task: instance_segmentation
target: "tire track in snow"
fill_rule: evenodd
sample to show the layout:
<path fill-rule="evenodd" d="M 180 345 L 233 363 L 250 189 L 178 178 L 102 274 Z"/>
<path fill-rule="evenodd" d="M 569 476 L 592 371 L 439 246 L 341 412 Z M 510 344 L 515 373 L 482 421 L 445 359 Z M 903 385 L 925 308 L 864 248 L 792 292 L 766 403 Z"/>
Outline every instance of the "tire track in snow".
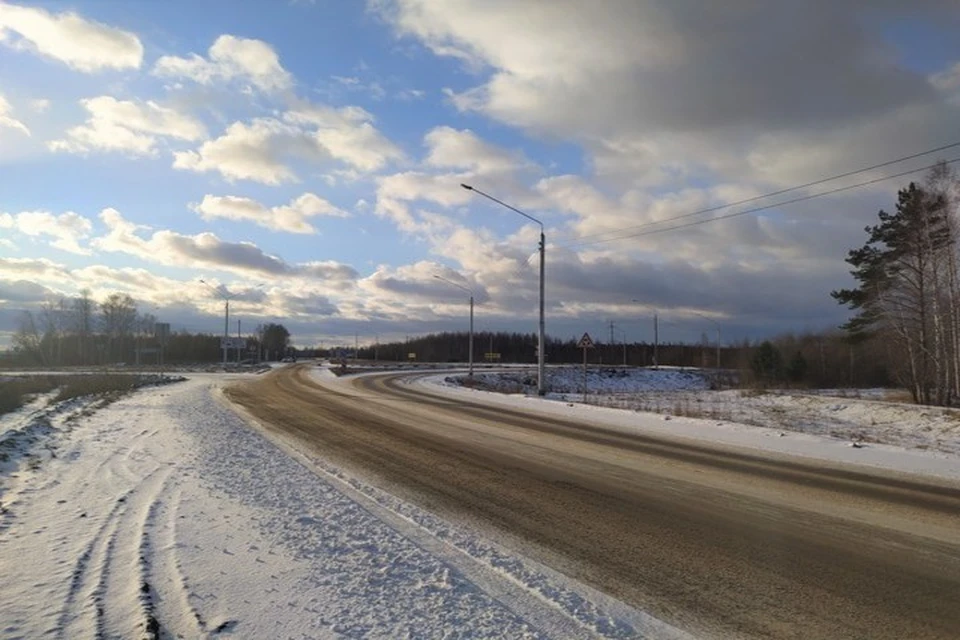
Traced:
<path fill-rule="evenodd" d="M 161 494 L 171 470 L 157 467 L 142 477 L 138 484 L 121 495 L 107 514 L 76 562 L 58 626 L 61 638 L 92 637 L 100 639 L 110 637 L 134 637 L 144 634 L 148 616 L 144 609 L 141 575 L 144 561 L 140 553 L 145 529 L 153 505 Z"/>
<path fill-rule="evenodd" d="M 107 542 L 112 536 L 117 525 L 117 515 L 126 505 L 126 499 L 133 493 L 134 488 L 126 492 L 117 500 L 75 562 L 70 584 L 58 624 L 59 638 L 90 637 L 97 627 L 97 612 L 92 610 L 95 606 L 94 597 L 99 581 L 98 568 L 102 567 Z"/>
<path fill-rule="evenodd" d="M 143 595 L 148 623 L 152 617 L 158 629 L 156 638 L 194 638 L 204 636 L 208 633 L 207 625 L 202 615 L 190 602 L 190 589 L 179 562 L 176 522 L 179 515 L 181 490 L 177 488 L 152 504 L 149 519 L 143 533 L 141 548 L 142 584 L 148 586 Z"/>

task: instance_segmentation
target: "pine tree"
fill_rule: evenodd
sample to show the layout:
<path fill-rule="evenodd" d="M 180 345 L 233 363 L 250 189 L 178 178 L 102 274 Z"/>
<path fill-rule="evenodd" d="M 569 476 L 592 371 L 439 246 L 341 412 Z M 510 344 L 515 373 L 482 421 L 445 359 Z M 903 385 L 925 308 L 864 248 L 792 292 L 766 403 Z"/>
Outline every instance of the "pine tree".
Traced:
<path fill-rule="evenodd" d="M 798 383 L 804 380 L 807 372 L 808 366 L 807 360 L 799 350 L 797 350 L 793 357 L 787 365 L 786 370 L 786 375 L 791 382 Z"/>
<path fill-rule="evenodd" d="M 751 363 L 754 375 L 758 381 L 764 384 L 772 383 L 780 378 L 782 369 L 782 358 L 778 349 L 769 341 L 764 341 L 754 354 Z"/>
<path fill-rule="evenodd" d="M 851 341 L 855 343 L 878 334 L 888 335 L 903 352 L 905 365 L 900 379 L 910 388 L 916 402 L 929 403 L 936 384 L 933 375 L 938 367 L 937 337 L 939 265 L 953 241 L 943 199 L 928 193 L 912 182 L 907 188 L 900 191 L 895 213 L 879 212 L 879 224 L 865 228 L 869 238 L 864 246 L 850 251 L 846 260 L 853 268 L 851 273 L 858 283 L 857 288 L 836 290 L 831 295 L 840 303 L 857 312 L 842 328 L 849 332 Z"/>

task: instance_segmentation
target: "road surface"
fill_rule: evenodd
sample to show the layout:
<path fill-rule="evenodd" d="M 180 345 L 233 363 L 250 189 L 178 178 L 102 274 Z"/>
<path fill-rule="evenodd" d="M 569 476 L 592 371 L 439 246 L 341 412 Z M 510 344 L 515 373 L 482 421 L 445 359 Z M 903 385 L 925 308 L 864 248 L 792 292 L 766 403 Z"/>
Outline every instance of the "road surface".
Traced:
<path fill-rule="evenodd" d="M 303 447 L 438 514 L 471 523 L 499 541 L 668 622 L 702 636 L 749 638 L 960 638 L 960 487 L 928 479 L 821 465 L 814 462 L 656 436 L 628 434 L 613 429 L 440 396 L 402 382 L 402 373 L 356 378 L 351 384 L 324 384 L 313 378 L 303 364 L 227 390 L 229 396 L 271 428 L 296 437 Z"/>

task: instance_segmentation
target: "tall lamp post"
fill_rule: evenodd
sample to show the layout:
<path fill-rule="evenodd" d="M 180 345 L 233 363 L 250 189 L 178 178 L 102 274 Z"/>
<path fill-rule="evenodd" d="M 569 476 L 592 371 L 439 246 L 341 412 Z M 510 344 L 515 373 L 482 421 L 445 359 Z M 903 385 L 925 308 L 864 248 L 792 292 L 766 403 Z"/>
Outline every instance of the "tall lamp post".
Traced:
<path fill-rule="evenodd" d="M 721 367 L 721 341 L 720 326 L 718 322 L 711 318 L 701 313 L 693 312 L 696 315 L 710 322 L 715 326 L 717 339 L 716 356 L 716 367 L 718 371 Z"/>
<path fill-rule="evenodd" d="M 434 275 L 434 277 L 458 288 L 469 294 L 469 309 L 470 313 L 469 324 L 469 338 L 468 342 L 469 356 L 468 360 L 469 364 L 468 377 L 472 378 L 474 369 L 474 343 L 473 339 L 474 335 L 474 292 L 469 288 L 438 275 Z"/>
<path fill-rule="evenodd" d="M 621 334 L 622 338 L 623 354 L 623 366 L 626 367 L 628 363 L 627 360 L 627 344 L 626 339 L 627 341 L 626 331 L 622 329 L 617 328 L 617 331 Z"/>
<path fill-rule="evenodd" d="M 545 329 L 544 306 L 545 272 L 545 238 L 543 222 L 516 208 L 470 185 L 461 183 L 461 187 L 478 194 L 512 211 L 521 215 L 539 225 L 540 229 L 539 255 L 540 259 L 539 280 L 539 323 L 538 346 L 538 395 L 542 396 L 546 394 L 545 375 Z"/>
<path fill-rule="evenodd" d="M 659 368 L 658 352 L 659 342 L 659 322 L 658 313 L 655 309 L 653 318 L 654 320 L 654 347 L 653 360 L 654 370 Z M 632 302 L 643 304 L 643 301 L 636 299 L 632 299 Z"/>
<path fill-rule="evenodd" d="M 227 345 L 229 332 L 229 302 L 232 296 L 228 294 L 225 287 L 216 288 L 201 278 L 200 282 L 204 284 L 213 291 L 216 295 L 224 300 L 225 317 L 223 341 L 223 366 L 226 370 L 227 363 L 228 349 Z"/>

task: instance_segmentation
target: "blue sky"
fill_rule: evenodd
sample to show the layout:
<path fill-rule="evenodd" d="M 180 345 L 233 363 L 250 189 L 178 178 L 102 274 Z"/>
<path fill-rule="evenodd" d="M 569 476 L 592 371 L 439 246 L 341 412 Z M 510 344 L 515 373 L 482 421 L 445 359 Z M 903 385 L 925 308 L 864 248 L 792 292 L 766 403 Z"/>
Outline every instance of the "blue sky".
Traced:
<path fill-rule="evenodd" d="M 760 8 L 744 0 L 713 6 L 668 2 L 499 2 L 372 0 L 368 2 L 0 2 L 0 346 L 7 343 L 21 312 L 89 288 L 97 299 L 121 290 L 176 327 L 219 332 L 222 306 L 198 278 L 222 284 L 238 297 L 234 309 L 250 328 L 260 321 L 284 321 L 299 345 L 378 339 L 465 328 L 462 294 L 432 277 L 441 274 L 476 291 L 478 328 L 533 332 L 536 328 L 536 228 L 527 221 L 457 187 L 466 181 L 543 219 L 548 237 L 548 333 L 565 338 L 618 321 L 631 340 L 650 340 L 648 317 L 657 309 L 676 339 L 696 340 L 717 321 L 730 339 L 835 326 L 845 318 L 828 291 L 849 284 L 844 257 L 882 206 L 891 207 L 902 180 L 692 229 L 583 245 L 598 232 L 615 239 L 628 229 L 960 141 L 960 10 L 954 2 L 795 2 Z M 933 163 L 938 155 L 890 168 L 889 173 Z"/>

